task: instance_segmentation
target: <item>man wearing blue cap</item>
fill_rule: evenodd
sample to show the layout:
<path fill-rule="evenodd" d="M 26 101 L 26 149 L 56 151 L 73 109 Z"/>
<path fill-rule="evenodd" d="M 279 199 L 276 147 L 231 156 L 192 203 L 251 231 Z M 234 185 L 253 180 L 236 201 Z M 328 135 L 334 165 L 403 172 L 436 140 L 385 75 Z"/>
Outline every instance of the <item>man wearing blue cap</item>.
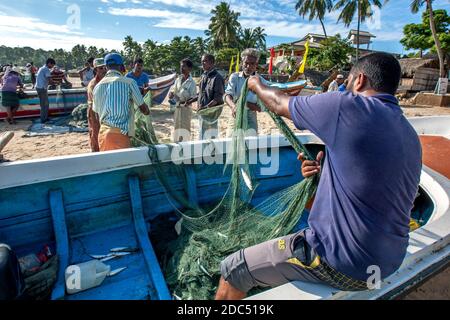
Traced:
<path fill-rule="evenodd" d="M 132 147 L 130 137 L 134 136 L 134 105 L 139 106 L 140 111 L 145 115 L 149 115 L 149 108 L 145 103 L 136 82 L 132 79 L 127 78 L 122 75 L 124 68 L 122 57 L 116 53 L 112 53 L 105 56 L 104 61 L 107 68 L 107 72 L 105 76 L 97 85 L 94 90 L 93 110 L 98 114 L 101 125 L 98 139 L 100 151 L 107 151 Z"/>

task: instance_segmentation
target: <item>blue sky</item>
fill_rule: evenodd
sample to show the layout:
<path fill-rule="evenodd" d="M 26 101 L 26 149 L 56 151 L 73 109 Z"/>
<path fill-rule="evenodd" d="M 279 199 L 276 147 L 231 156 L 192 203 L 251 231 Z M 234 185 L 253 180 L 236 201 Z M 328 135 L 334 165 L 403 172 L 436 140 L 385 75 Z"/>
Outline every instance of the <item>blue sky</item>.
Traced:
<path fill-rule="evenodd" d="M 30 46 L 34 48 L 52 49 L 57 48 L 70 49 L 76 44 L 94 45 L 111 49 L 120 49 L 123 38 L 128 35 L 141 42 L 149 38 L 162 43 L 167 42 L 175 36 L 186 35 L 193 37 L 202 36 L 209 23 L 211 9 L 221 0 L 87 0 L 76 1 L 56 0 L 0 0 L 0 45 L 15 46 Z M 296 40 L 310 32 L 323 33 L 319 22 L 304 20 L 295 13 L 295 0 L 257 0 L 253 1 L 227 0 L 232 9 L 241 13 L 240 22 L 245 27 L 262 26 L 268 35 L 267 40 L 268 46 Z M 371 49 L 400 53 L 405 53 L 399 41 L 402 36 L 402 29 L 405 24 L 421 21 L 421 14 L 413 15 L 409 9 L 410 0 L 390 0 L 380 12 L 376 12 L 374 21 L 362 24 L 361 29 L 369 31 L 377 36 Z M 337 12 L 332 12 L 326 16 L 325 24 L 329 34 L 339 33 L 347 35 L 350 28 L 354 28 L 356 24 L 347 28 L 341 23 L 337 23 Z M 450 10 L 450 0 L 434 0 L 434 7 Z M 79 9 L 79 20 L 77 13 Z"/>

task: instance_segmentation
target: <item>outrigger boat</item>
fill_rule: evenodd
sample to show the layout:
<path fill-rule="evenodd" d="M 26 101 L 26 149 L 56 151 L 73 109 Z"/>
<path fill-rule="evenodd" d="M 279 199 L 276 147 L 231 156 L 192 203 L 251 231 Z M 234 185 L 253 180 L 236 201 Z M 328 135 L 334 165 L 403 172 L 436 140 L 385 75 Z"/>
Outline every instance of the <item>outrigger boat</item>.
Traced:
<path fill-rule="evenodd" d="M 101 153 L 67 156 L 0 164 L 0 242 L 9 244 L 20 257 L 34 251 L 47 243 L 55 249 L 59 260 L 58 278 L 52 294 L 52 299 L 97 300 L 120 299 L 128 300 L 141 299 L 173 299 L 162 273 L 155 248 L 160 240 L 154 236 L 161 220 L 177 222 L 173 205 L 155 175 L 155 167 L 150 158 L 146 147 Z M 422 279 L 432 274 L 450 261 L 450 179 L 449 171 L 450 147 L 450 116 L 409 118 L 422 140 L 424 153 L 424 164 L 420 181 L 420 192 L 411 215 L 418 224 L 418 228 L 410 233 L 410 241 L 407 254 L 402 265 L 398 271 L 383 281 L 379 289 L 357 292 L 343 292 L 327 286 L 302 282 L 294 282 L 268 290 L 248 299 L 368 299 L 391 298 L 397 296 Z M 223 172 L 223 165 L 209 165 L 195 160 L 200 157 L 204 159 L 226 153 L 231 143 L 230 138 L 220 140 L 186 142 L 179 144 L 184 148 L 203 151 L 200 156 L 194 152 L 185 156 L 193 164 L 185 164 L 187 184 L 167 171 L 167 178 L 175 191 L 186 191 L 189 198 L 200 205 L 220 200 L 231 177 Z M 246 138 L 250 153 L 270 150 L 267 139 L 277 142 L 279 153 L 279 172 L 270 176 L 256 176 L 260 184 L 252 200 L 257 203 L 276 192 L 301 181 L 300 165 L 295 152 L 283 136 L 260 136 Z M 128 268 L 113 277 L 107 277 L 100 286 L 71 295 L 66 293 L 64 271 L 70 265 L 92 260 L 92 254 L 105 254 L 118 247 L 129 247 L 139 249 L 133 253 L 108 262 L 112 268 Z M 157 145 L 156 150 L 159 159 L 158 168 L 171 163 L 171 151 L 174 145 Z M 322 148 L 323 144 L 315 135 L 308 133 L 297 134 L 297 139 L 311 148 Z"/>
<path fill-rule="evenodd" d="M 87 102 L 87 97 L 86 88 L 76 88 L 72 89 L 48 90 L 49 100 L 49 112 L 50 116 L 60 115 L 69 113 L 76 107 Z M 176 74 L 172 74 L 170 75 L 150 80 L 149 84 L 154 105 L 159 105 L 164 101 L 171 87 L 174 83 L 176 78 Z M 15 117 L 18 118 L 39 117 L 40 109 L 39 99 L 36 90 L 31 90 L 29 91 L 25 91 L 24 97 L 20 101 L 20 105 Z M 0 119 L 6 119 L 7 114 L 4 109 L 0 107 Z"/>

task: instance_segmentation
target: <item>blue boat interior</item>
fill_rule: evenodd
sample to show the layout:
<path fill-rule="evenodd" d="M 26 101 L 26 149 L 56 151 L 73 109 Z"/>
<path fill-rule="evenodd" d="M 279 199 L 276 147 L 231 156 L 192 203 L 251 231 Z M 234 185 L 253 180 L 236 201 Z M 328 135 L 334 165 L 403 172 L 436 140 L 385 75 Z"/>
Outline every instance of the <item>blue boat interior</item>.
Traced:
<path fill-rule="evenodd" d="M 159 250 L 162 241 L 168 241 L 176 235 L 173 227 L 178 219 L 175 208 L 182 209 L 165 191 L 156 178 L 153 165 L 144 166 L 8 188 L 0 191 L 0 241 L 9 244 L 16 252 L 19 257 L 40 250 L 46 243 L 58 254 L 60 267 L 57 281 L 52 294 L 52 299 L 101 300 L 172 299 L 160 266 L 160 260 L 164 253 Z M 188 198 L 202 206 L 218 202 L 224 194 L 230 180 L 230 170 L 225 170 L 222 164 L 209 165 L 203 164 L 185 165 L 187 173 L 187 184 L 174 174 L 172 166 L 163 164 L 164 173 L 177 191 L 185 193 Z M 132 247 L 139 248 L 138 252 L 106 262 L 113 269 L 128 267 L 124 271 L 112 277 L 107 277 L 100 286 L 72 295 L 66 294 L 64 273 L 67 266 L 92 260 L 91 255 L 107 254 L 112 247 Z M 269 176 L 258 174 L 260 168 L 271 165 L 252 165 L 259 184 L 251 204 L 256 205 L 274 193 L 301 181 L 300 163 L 294 150 L 289 147 L 282 147 L 279 154 L 280 164 L 278 174 Z M 423 225 L 427 222 L 434 208 L 429 196 L 421 189 L 411 216 Z M 297 229 L 307 227 L 307 211 L 298 224 Z M 323 146 L 310 144 L 308 148 L 314 153 L 318 152 Z M 172 231 L 161 237 L 162 229 Z"/>

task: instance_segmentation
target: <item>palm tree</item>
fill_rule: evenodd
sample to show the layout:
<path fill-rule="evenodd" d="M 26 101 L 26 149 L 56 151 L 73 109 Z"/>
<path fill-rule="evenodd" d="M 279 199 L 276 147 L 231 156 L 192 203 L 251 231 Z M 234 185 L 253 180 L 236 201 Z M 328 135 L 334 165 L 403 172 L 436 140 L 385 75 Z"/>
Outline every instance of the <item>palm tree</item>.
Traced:
<path fill-rule="evenodd" d="M 198 37 L 192 40 L 192 45 L 194 46 L 196 53 L 196 55 L 200 57 L 207 51 L 208 45 L 207 41 L 203 38 L 202 37 Z"/>
<path fill-rule="evenodd" d="M 371 17 L 373 13 L 370 5 L 374 5 L 381 9 L 382 7 L 388 0 L 385 0 L 383 5 L 380 0 L 339 0 L 334 7 L 334 11 L 343 8 L 339 16 L 338 21 L 342 20 L 347 28 L 353 20 L 356 11 L 358 16 L 357 31 L 357 39 L 356 60 L 360 59 L 359 58 L 359 44 L 360 26 L 361 22 L 364 22 L 366 18 Z"/>
<path fill-rule="evenodd" d="M 240 31 L 240 49 L 242 50 L 246 48 L 251 48 L 256 47 L 256 43 L 253 30 L 250 28 L 246 28 Z"/>
<path fill-rule="evenodd" d="M 295 8 L 298 12 L 300 16 L 304 18 L 309 13 L 309 21 L 318 18 L 322 26 L 325 37 L 327 38 L 327 35 L 323 20 L 326 12 L 330 12 L 333 7 L 333 0 L 298 0 Z"/>
<path fill-rule="evenodd" d="M 259 27 L 255 27 L 257 28 L 253 29 L 253 36 L 256 43 L 257 48 L 261 50 L 261 51 L 265 51 L 266 49 L 266 40 L 267 34 L 263 32 L 265 31 L 264 28 Z"/>
<path fill-rule="evenodd" d="M 410 5 L 412 13 L 417 13 L 422 6 L 426 3 L 427 9 L 429 13 L 430 25 L 431 30 L 434 40 L 439 60 L 440 68 L 440 76 L 441 78 L 445 77 L 444 60 L 444 56 L 439 38 L 437 34 L 436 25 L 435 26 L 434 15 L 432 5 L 432 0 L 413 0 Z"/>
<path fill-rule="evenodd" d="M 238 31 L 240 27 L 238 20 L 240 13 L 235 12 L 230 9 L 230 5 L 225 2 L 222 2 L 211 11 L 212 16 L 210 20 L 211 22 L 208 29 L 205 33 L 210 37 L 211 43 L 214 49 L 219 49 L 225 47 L 232 47 L 238 45 Z"/>

